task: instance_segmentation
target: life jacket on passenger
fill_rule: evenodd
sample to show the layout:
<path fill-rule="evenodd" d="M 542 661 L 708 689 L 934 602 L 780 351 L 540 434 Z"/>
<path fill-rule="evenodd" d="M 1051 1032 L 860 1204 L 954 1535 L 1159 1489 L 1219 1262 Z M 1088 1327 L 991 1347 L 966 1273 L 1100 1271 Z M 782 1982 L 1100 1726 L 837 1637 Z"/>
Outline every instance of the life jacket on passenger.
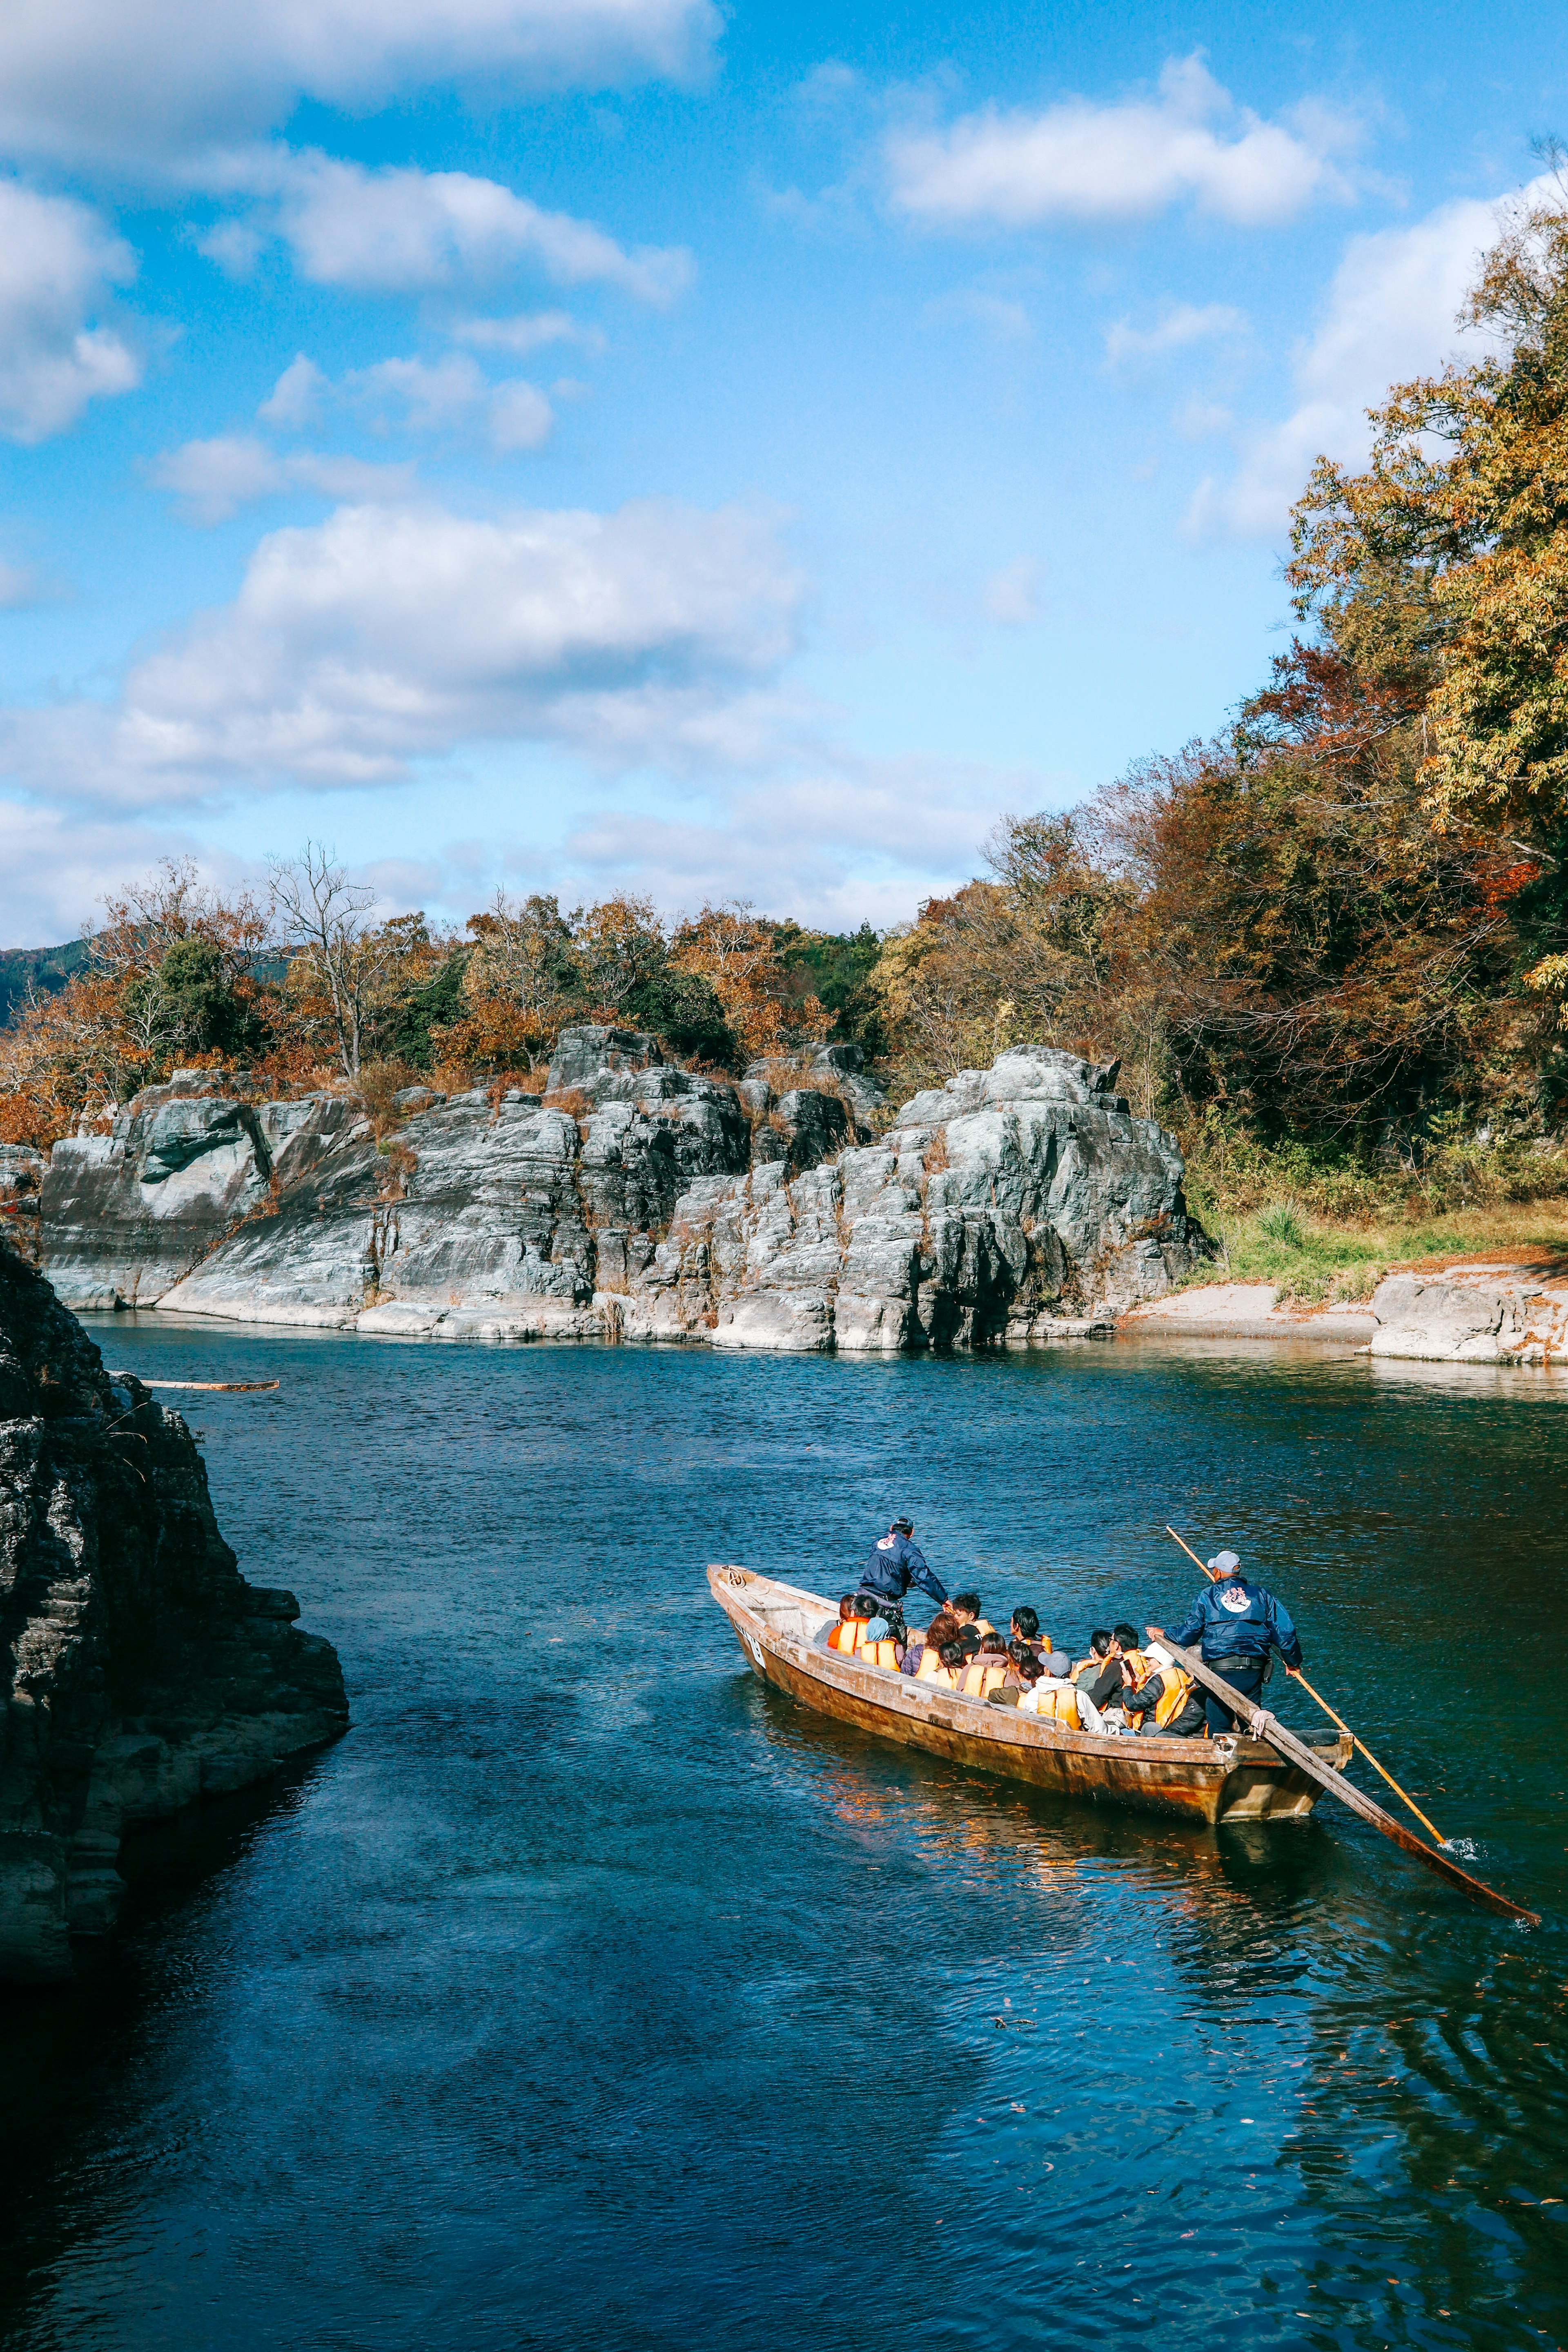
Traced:
<path fill-rule="evenodd" d="M 1162 1730 L 1179 1716 L 1185 1706 L 1194 1686 L 1194 1678 L 1175 1664 L 1162 1666 L 1142 1653 L 1128 1653 L 1127 1657 L 1133 1689 L 1139 1692 L 1156 1673 L 1163 1677 L 1162 1690 L 1152 1711 L 1152 1724 L 1149 1723 L 1149 1709 L 1141 1711 L 1144 1729 Z M 1131 1671 L 1133 1659 L 1137 1660 L 1137 1671 Z"/>
<path fill-rule="evenodd" d="M 842 1655 L 853 1655 L 858 1653 L 864 1641 L 867 1625 L 873 1612 L 871 1608 L 861 1603 L 858 1596 L 846 1595 L 840 1603 L 840 1622 L 829 1633 L 826 1647 Z"/>
<path fill-rule="evenodd" d="M 919 1682 L 951 1690 L 957 1690 L 960 1678 L 955 1671 L 942 1664 L 937 1652 L 928 1648 L 924 1652 L 914 1679 Z"/>
<path fill-rule="evenodd" d="M 1034 1685 L 1035 1712 L 1038 1720 L 1055 1720 L 1064 1728 L 1077 1730 L 1081 1728 L 1076 1688 L 1061 1687 L 1042 1679 Z"/>
<path fill-rule="evenodd" d="M 872 1643 L 863 1639 L 857 1653 L 861 1662 L 897 1670 L 900 1662 L 900 1645 L 889 1634 Z"/>
<path fill-rule="evenodd" d="M 1005 1681 L 1008 1661 L 1005 1654 L 981 1652 L 977 1654 L 965 1670 L 962 1685 L 963 1694 L 973 1697 L 986 1697 Z"/>

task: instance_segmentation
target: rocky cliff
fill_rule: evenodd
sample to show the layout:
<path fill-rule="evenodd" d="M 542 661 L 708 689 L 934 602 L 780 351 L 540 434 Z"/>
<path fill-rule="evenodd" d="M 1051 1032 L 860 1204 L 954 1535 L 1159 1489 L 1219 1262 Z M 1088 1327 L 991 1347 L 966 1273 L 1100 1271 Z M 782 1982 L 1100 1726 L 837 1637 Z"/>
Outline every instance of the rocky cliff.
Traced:
<path fill-rule="evenodd" d="M 290 1103 L 254 1102 L 236 1082 L 192 1073 L 138 1097 L 108 1134 L 58 1144 L 42 1186 L 41 1247 L 50 1276 L 73 1306 L 154 1305 L 163 1313 L 458 1337 L 685 1339 L 734 1347 L 881 1350 L 1049 1339 L 1086 1330 L 1185 1271 L 1203 1244 L 1186 1216 L 1176 1144 L 1114 1092 L 1115 1073 L 1047 1047 L 1022 1047 L 908 1103 L 879 1138 L 885 1113 L 852 1048 L 826 1048 L 805 1072 L 756 1064 L 737 1085 L 678 1068 L 638 1033 L 584 1027 L 563 1033 L 543 1095 L 407 1091 L 397 1132 L 378 1138 L 356 1101 L 331 1094 Z"/>
<path fill-rule="evenodd" d="M 0 1979 L 46 1981 L 70 1973 L 70 1936 L 109 1929 L 121 1892 L 115 1865 L 123 1830 L 260 1779 L 288 1756 L 333 1738 L 348 1722 L 342 1675 L 331 1645 L 294 1628 L 299 1605 L 289 1592 L 247 1585 L 215 1521 L 203 1463 L 185 1424 L 130 1376 L 106 1374 L 97 1349 L 42 1277 L 0 1241 L 0 1669 L 7 1706 L 0 1757 Z"/>

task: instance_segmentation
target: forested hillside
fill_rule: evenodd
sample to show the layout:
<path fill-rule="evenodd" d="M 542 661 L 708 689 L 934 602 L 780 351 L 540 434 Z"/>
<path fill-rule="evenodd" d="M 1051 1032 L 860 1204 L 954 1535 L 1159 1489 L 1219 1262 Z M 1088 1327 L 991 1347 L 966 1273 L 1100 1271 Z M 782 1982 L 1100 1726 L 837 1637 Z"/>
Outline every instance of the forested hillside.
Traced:
<path fill-rule="evenodd" d="M 286 1083 L 383 1087 L 413 1072 L 538 1086 L 562 1024 L 595 1017 L 654 1029 L 680 1055 L 722 1068 L 832 1035 L 858 1041 L 898 1091 L 1033 1038 L 1120 1062 L 1136 1110 L 1173 1123 L 1214 1201 L 1290 1193 L 1311 1208 L 1367 1214 L 1399 1184 L 1426 1186 L 1429 1201 L 1561 1191 L 1568 1080 L 1568 199 L 1522 214 L 1479 268 L 1467 319 L 1488 331 L 1494 357 L 1390 390 L 1362 474 L 1320 460 L 1296 509 L 1289 568 L 1299 633 L 1256 692 L 1213 738 L 1151 756 L 1074 810 L 1008 819 L 989 842 L 984 872 L 900 929 L 833 936 L 727 907 L 671 925 L 633 895 L 568 911 L 548 895 L 496 903 L 448 936 L 415 915 L 387 919 L 316 848 L 275 868 L 269 899 L 223 904 L 175 866 L 112 905 L 64 984 L 19 1006 L 0 1038 L 0 1139 L 42 1143 L 182 1062 L 244 1063 Z"/>

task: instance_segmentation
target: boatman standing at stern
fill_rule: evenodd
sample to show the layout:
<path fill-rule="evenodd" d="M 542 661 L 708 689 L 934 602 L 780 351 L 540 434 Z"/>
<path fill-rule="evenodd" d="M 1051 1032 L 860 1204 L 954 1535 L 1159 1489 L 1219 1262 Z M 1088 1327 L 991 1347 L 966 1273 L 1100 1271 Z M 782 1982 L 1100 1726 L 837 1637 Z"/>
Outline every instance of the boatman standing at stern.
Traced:
<path fill-rule="evenodd" d="M 1213 1580 L 1199 1596 L 1181 1627 L 1167 1638 L 1184 1648 L 1198 1642 L 1201 1660 L 1231 1686 L 1247 1708 L 1258 1707 L 1269 1649 L 1277 1649 L 1288 1671 L 1294 1674 L 1302 1664 L 1302 1647 L 1286 1609 L 1268 1590 L 1241 1574 L 1238 1555 L 1226 1549 L 1206 1563 Z M 1228 1733 L 1235 1726 L 1230 1708 L 1212 1694 L 1204 1694 L 1209 1734 Z"/>
<path fill-rule="evenodd" d="M 860 1591 L 886 1601 L 900 1601 L 911 1585 L 925 1591 L 940 1609 L 947 1601 L 946 1591 L 912 1540 L 913 1525 L 909 1517 L 898 1517 L 891 1522 L 889 1532 L 872 1547 L 860 1577 Z"/>

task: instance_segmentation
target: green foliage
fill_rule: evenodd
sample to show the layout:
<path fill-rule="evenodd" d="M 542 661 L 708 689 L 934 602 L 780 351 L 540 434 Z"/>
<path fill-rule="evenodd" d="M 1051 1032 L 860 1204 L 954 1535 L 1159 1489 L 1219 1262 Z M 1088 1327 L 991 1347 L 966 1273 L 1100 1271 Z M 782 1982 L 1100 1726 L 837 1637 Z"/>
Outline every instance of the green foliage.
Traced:
<path fill-rule="evenodd" d="M 790 921 L 771 926 L 791 992 L 799 998 L 814 994 L 833 1021 L 834 1037 L 860 1045 L 868 1059 L 879 1059 L 889 1049 L 881 1001 L 868 984 L 882 950 L 882 937 L 867 921 L 854 933 L 832 934 L 807 930 Z"/>
<path fill-rule="evenodd" d="M 458 950 L 446 955 L 430 976 L 395 989 L 378 1024 L 378 1043 L 386 1057 L 419 1072 L 428 1072 L 439 1057 L 437 1034 L 458 1019 L 462 1008 L 463 982 L 468 950 Z"/>
<path fill-rule="evenodd" d="M 743 1058 L 740 1044 L 725 1017 L 724 1007 L 710 982 L 702 974 L 675 971 L 667 967 L 640 981 L 623 1002 L 623 1016 L 629 1024 L 657 1034 L 674 1053 L 727 1069 L 737 1068 Z"/>

